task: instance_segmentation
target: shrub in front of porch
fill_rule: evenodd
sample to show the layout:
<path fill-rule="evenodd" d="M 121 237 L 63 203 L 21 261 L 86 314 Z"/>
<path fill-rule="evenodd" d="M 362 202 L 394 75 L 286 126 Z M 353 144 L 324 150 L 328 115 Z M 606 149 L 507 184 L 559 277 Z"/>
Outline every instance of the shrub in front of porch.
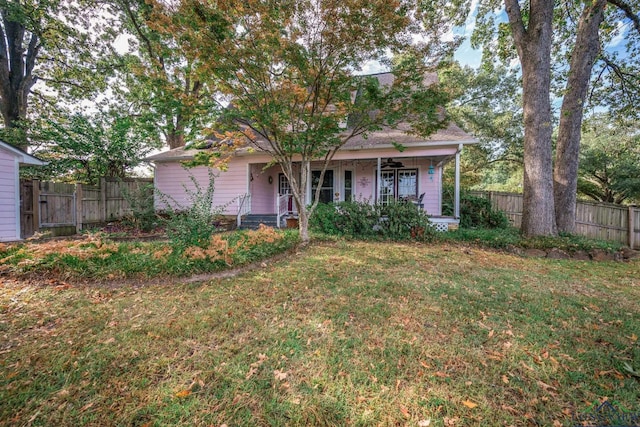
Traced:
<path fill-rule="evenodd" d="M 463 190 L 460 194 L 460 228 L 467 228 L 494 229 L 504 229 L 509 227 L 509 220 L 503 211 L 493 208 L 489 199 L 471 194 L 467 191 Z M 444 187 L 443 199 L 445 199 L 443 206 L 443 214 L 447 216 L 453 216 L 454 212 L 453 205 L 453 187 Z"/>
<path fill-rule="evenodd" d="M 311 218 L 310 225 L 314 231 L 335 236 L 345 236 L 365 239 L 370 238 L 382 238 L 392 240 L 426 240 L 432 238 L 436 233 L 425 212 L 411 203 L 401 202 L 394 202 L 385 205 L 377 204 L 373 205 L 366 201 L 351 201 L 318 205 L 313 217 Z"/>
<path fill-rule="evenodd" d="M 371 237 L 375 235 L 374 227 L 378 222 L 378 215 L 374 206 L 366 202 L 361 202 L 350 201 L 346 202 L 332 203 L 318 205 L 314 214 L 310 221 L 310 225 L 313 230 L 325 234 L 337 236 L 366 237 Z"/>

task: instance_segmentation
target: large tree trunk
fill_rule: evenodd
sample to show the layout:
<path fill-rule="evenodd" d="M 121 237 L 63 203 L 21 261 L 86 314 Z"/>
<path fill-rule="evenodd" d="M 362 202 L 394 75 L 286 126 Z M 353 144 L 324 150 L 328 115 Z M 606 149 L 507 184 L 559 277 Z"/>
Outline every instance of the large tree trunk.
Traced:
<path fill-rule="evenodd" d="M 166 141 L 169 147 L 169 149 L 173 149 L 185 146 L 184 135 L 182 132 L 171 132 L 166 134 Z"/>
<path fill-rule="evenodd" d="M 554 173 L 554 192 L 556 221 L 559 232 L 575 233 L 575 218 L 581 127 L 583 116 L 583 110 L 593 66 L 599 50 L 599 27 L 604 18 L 604 10 L 607 0 L 597 0 L 592 3 L 587 2 L 581 15 L 575 44 L 573 49 L 566 89 L 561 109 Z"/>
<path fill-rule="evenodd" d="M 34 34 L 30 34 L 26 53 L 24 46 L 25 38 L 28 34 L 23 23 L 12 21 L 5 9 L 2 13 L 3 27 L 0 31 L 0 109 L 5 129 L 17 131 L 12 133 L 12 143 L 20 148 L 26 149 L 28 145 L 25 132 L 21 128 L 21 122 L 27 118 L 27 108 L 28 96 L 36 80 L 32 73 L 40 46 L 38 37 Z"/>
<path fill-rule="evenodd" d="M 553 12 L 554 2 L 550 0 L 531 0 L 528 25 L 526 29 L 522 12 L 517 0 L 504 0 L 512 32 L 522 67 L 523 77 L 523 102 L 525 131 L 524 142 L 524 166 L 522 231 L 526 236 L 553 235 L 557 233 L 556 229 L 553 190 L 552 149 L 552 119 L 550 97 L 551 55 Z"/>

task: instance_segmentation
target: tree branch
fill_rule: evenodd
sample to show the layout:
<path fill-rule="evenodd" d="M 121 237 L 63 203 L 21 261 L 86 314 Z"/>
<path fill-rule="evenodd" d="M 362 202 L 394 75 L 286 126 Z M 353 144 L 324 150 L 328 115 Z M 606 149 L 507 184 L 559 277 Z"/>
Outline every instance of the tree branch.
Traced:
<path fill-rule="evenodd" d="M 519 4 L 517 0 L 505 0 L 505 6 L 506 10 L 509 20 L 512 31 L 512 34 L 517 48 L 520 54 L 522 54 L 522 48 L 527 32 L 522 19 L 522 12 Z"/>
<path fill-rule="evenodd" d="M 623 0 L 608 0 L 608 4 L 609 3 L 616 6 L 623 11 L 628 18 L 632 21 L 634 26 L 636 30 L 640 33 L 640 16 L 632 10 L 631 6 Z"/>

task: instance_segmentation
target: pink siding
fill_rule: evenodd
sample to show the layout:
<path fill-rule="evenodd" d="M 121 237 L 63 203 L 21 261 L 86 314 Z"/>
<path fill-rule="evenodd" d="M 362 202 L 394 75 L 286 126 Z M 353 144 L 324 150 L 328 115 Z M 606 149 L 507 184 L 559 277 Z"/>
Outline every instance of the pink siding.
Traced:
<path fill-rule="evenodd" d="M 426 157 L 438 156 L 441 158 L 455 154 L 457 146 L 426 148 L 407 148 L 402 154 L 393 148 L 372 151 L 368 150 L 339 151 L 330 167 L 334 172 L 334 190 L 336 194 L 335 200 L 344 200 L 344 170 L 353 171 L 353 194 L 356 200 L 369 200 L 375 203 L 377 157 L 385 160 L 390 157 L 402 161 L 406 169 L 418 169 L 418 195 L 425 193 L 423 201 L 425 210 L 431 215 L 441 215 L 441 171 L 434 161 L 435 174 L 428 175 L 429 166 L 433 163 Z M 231 215 L 237 212 L 237 197 L 249 191 L 252 196 L 251 212 L 258 214 L 271 214 L 276 212 L 275 202 L 278 190 L 278 177 L 281 170 L 278 165 L 263 170 L 270 157 L 262 154 L 236 156 L 230 163 L 227 172 L 216 171 L 218 176 L 215 181 L 214 207 L 229 203 L 225 213 Z M 176 200 L 179 205 L 186 206 L 189 200 L 183 185 L 193 189 L 189 174 L 195 176 L 202 186 L 206 188 L 208 177 L 206 168 L 202 167 L 185 170 L 178 162 L 164 163 L 156 164 L 155 183 L 158 190 Z M 156 203 L 159 208 L 163 206 L 162 201 L 158 199 Z M 273 180 L 269 184 L 269 176 Z"/>
<path fill-rule="evenodd" d="M 157 163 L 155 173 L 155 185 L 158 190 L 169 199 L 172 205 L 178 203 L 178 207 L 186 207 L 191 203 L 185 187 L 191 191 L 195 188 L 189 176 L 194 176 L 204 192 L 208 186 L 208 168 L 204 167 L 186 169 L 179 163 L 173 162 L 171 163 Z M 237 198 L 247 192 L 247 167 L 245 158 L 234 158 L 229 163 L 228 170 L 223 172 L 214 169 L 215 185 L 213 207 L 226 205 L 225 214 L 232 215 L 237 213 Z M 156 197 L 156 205 L 160 210 L 165 206 L 163 197 Z"/>
<path fill-rule="evenodd" d="M 19 205 L 17 186 L 18 185 L 17 174 L 17 163 L 15 158 L 12 154 L 0 149 L 0 241 L 4 241 L 15 240 L 20 238 L 18 213 Z"/>
<path fill-rule="evenodd" d="M 263 171 L 264 164 L 251 164 L 251 175 L 253 179 L 250 183 L 250 192 L 252 196 L 252 213 L 259 214 L 271 214 L 275 213 L 275 198 L 278 191 L 278 178 L 281 168 L 275 166 Z M 269 183 L 269 177 L 271 177 L 272 183 Z"/>

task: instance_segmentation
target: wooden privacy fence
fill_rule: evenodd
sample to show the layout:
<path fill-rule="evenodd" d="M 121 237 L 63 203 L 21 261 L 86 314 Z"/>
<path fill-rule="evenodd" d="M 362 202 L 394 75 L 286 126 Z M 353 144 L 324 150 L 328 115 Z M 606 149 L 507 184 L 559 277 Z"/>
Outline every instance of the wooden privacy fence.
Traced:
<path fill-rule="evenodd" d="M 632 206 L 624 206 L 611 204 L 582 201 L 578 201 L 576 208 L 576 234 L 591 238 L 618 242 L 635 249 L 640 249 L 640 207 Z M 505 213 L 513 226 L 520 228 L 521 224 L 523 208 L 523 198 L 521 194 L 510 193 L 477 191 L 472 194 L 490 199 L 493 208 L 501 210 Z"/>
<path fill-rule="evenodd" d="M 99 186 L 45 182 L 35 180 L 21 181 L 21 220 L 24 239 L 37 231 L 50 231 L 52 235 L 70 235 L 79 232 L 83 229 L 124 218 L 132 212 L 129 200 L 145 198 L 153 191 L 151 187 L 153 180 L 144 178 L 130 179 L 108 179 L 102 178 Z"/>

